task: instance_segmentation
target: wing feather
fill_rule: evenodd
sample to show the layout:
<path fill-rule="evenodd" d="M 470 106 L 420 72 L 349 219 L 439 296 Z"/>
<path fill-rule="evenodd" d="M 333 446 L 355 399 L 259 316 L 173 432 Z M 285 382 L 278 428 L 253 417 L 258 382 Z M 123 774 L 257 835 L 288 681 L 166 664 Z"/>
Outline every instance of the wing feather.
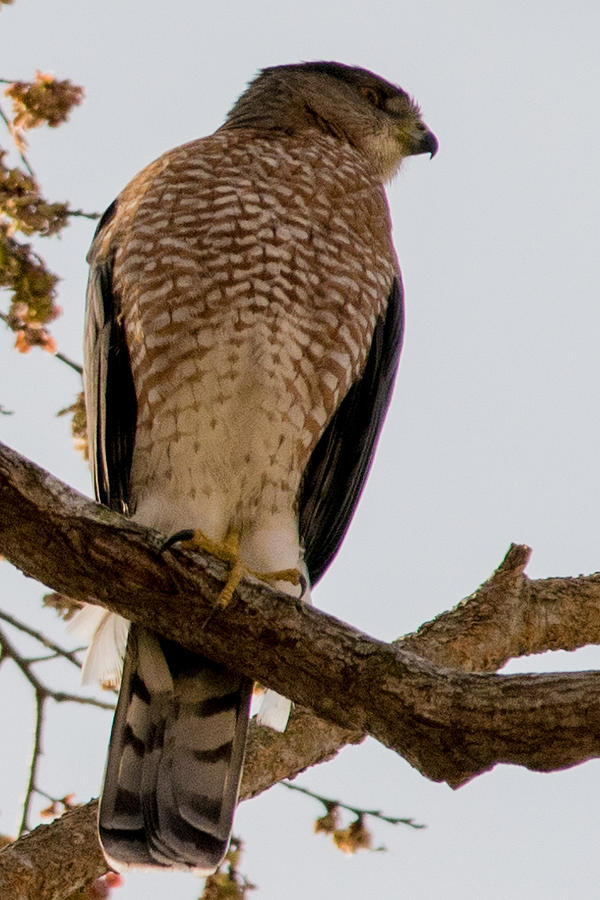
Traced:
<path fill-rule="evenodd" d="M 115 215 L 116 203 L 105 212 L 98 228 L 90 256 L 91 267 L 87 293 L 86 330 L 84 352 L 85 387 L 90 459 L 92 468 L 96 498 L 102 503 L 120 512 L 128 513 L 128 490 L 137 415 L 137 404 L 124 324 L 121 314 L 121 300 L 114 287 L 112 275 L 113 259 L 96 258 L 94 251 L 103 230 Z"/>
<path fill-rule="evenodd" d="M 348 528 L 364 485 L 373 457 L 377 440 L 388 408 L 401 349 L 403 330 L 403 291 L 399 275 L 393 282 L 385 313 L 377 320 L 368 357 L 361 376 L 350 388 L 314 450 L 304 473 L 299 493 L 299 511 L 300 533 L 311 584 L 315 584 L 327 568 L 335 555 Z"/>

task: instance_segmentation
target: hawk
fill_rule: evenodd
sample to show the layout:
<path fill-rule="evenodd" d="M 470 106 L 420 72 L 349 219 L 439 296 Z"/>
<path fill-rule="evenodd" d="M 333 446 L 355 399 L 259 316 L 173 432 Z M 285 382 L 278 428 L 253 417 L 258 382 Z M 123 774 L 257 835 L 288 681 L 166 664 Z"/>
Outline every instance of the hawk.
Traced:
<path fill-rule="evenodd" d="M 104 214 L 92 244 L 86 315 L 85 386 L 91 459 L 97 500 L 177 539 L 184 538 L 229 562 L 231 572 L 220 601 L 228 602 L 242 576 L 256 577 L 291 595 L 306 599 L 338 550 L 362 490 L 392 391 L 402 338 L 402 288 L 384 189 L 406 156 L 437 152 L 437 142 L 408 93 L 368 71 L 330 61 L 265 68 L 249 85 L 216 133 L 168 151 L 136 176 Z M 118 869 L 140 866 L 183 868 L 205 875 L 215 870 L 227 850 L 242 768 L 252 682 L 244 676 L 118 617 L 96 609 L 87 615 L 95 632 L 85 665 L 86 676 L 117 683 L 123 653 L 124 665 L 99 814 L 99 834 L 108 861 Z M 290 702 L 269 691 L 262 721 L 284 729 Z"/>

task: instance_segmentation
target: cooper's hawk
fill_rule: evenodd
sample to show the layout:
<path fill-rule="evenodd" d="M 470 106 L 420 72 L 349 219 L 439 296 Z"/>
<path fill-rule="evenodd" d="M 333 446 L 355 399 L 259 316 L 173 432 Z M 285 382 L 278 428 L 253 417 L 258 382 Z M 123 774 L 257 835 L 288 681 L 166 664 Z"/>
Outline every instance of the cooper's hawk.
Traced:
<path fill-rule="evenodd" d="M 232 573 L 222 598 L 225 603 L 242 575 L 255 575 L 298 597 L 319 579 L 339 547 L 359 497 L 388 404 L 400 349 L 402 326 L 402 289 L 383 186 L 407 155 L 436 152 L 437 140 L 421 121 L 419 108 L 405 92 L 367 71 L 327 61 L 265 69 L 255 78 L 215 134 L 172 150 L 148 166 L 125 189 L 103 217 L 91 248 L 86 331 L 86 400 L 97 499 L 168 535 L 191 529 L 195 542 L 230 562 Z M 140 865 L 186 868 L 205 874 L 215 869 L 226 851 L 241 773 L 251 690 L 250 679 L 190 652 L 141 627 L 131 625 L 99 816 L 100 837 L 108 858 L 117 868 Z M 116 682 L 128 624 L 100 611 L 86 673 Z M 287 703 L 276 695 L 263 718 L 282 727 Z"/>

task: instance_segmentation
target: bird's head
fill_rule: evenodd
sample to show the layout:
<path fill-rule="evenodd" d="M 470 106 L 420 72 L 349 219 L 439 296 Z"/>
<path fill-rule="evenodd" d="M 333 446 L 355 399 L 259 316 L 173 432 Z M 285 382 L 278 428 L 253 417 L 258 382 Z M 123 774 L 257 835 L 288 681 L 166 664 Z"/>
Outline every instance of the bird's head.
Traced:
<path fill-rule="evenodd" d="M 437 152 L 438 140 L 422 121 L 419 107 L 405 91 L 367 70 L 334 62 L 311 62 L 267 68 L 261 71 L 234 106 L 224 127 L 249 127 L 293 134 L 303 130 L 316 128 L 351 144 L 365 156 L 373 173 L 385 181 L 393 176 L 406 156 L 428 153 L 432 156 Z"/>

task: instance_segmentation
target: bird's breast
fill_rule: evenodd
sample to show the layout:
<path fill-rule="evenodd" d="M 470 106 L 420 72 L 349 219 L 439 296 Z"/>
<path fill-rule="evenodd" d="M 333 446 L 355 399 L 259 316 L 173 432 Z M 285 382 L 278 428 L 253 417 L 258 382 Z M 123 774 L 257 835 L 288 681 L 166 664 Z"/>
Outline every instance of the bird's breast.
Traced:
<path fill-rule="evenodd" d="M 361 172 L 354 173 L 353 188 L 363 199 L 348 201 L 352 173 L 328 162 L 329 144 L 310 148 L 301 160 L 283 146 L 230 147 L 224 156 L 222 137 L 181 150 L 143 181 L 144 196 L 124 217 L 115 253 L 115 282 L 121 296 L 138 405 L 138 414 L 131 483 L 133 505 L 152 493 L 155 506 L 204 502 L 244 521 L 268 511 L 293 508 L 303 470 L 326 425 L 365 363 L 377 317 L 383 311 L 395 270 L 394 256 L 374 238 L 374 230 L 388 225 L 385 202 Z"/>

